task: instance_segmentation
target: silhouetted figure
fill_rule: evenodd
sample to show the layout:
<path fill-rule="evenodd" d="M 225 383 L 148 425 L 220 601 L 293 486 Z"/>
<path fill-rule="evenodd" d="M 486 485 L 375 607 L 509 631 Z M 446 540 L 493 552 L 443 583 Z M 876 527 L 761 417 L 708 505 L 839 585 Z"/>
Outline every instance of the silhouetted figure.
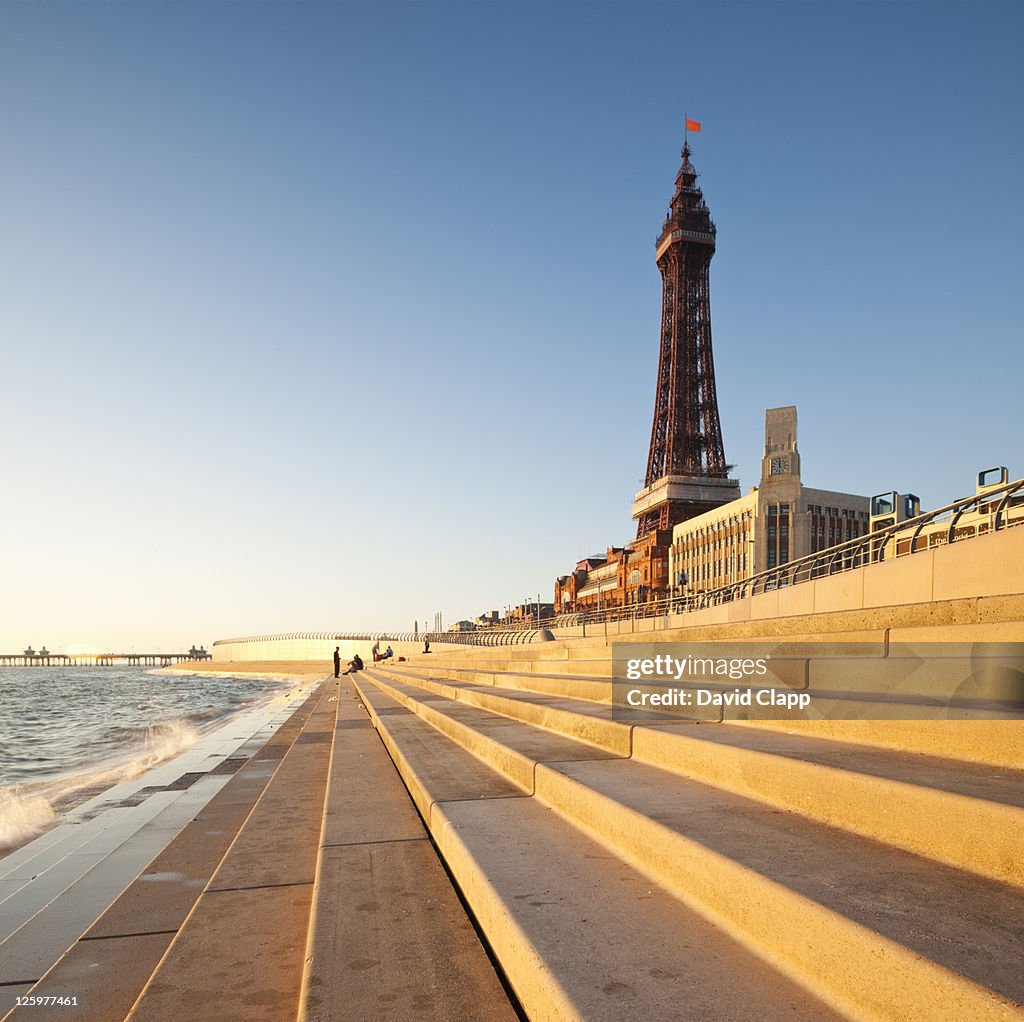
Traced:
<path fill-rule="evenodd" d="M 429 653 L 430 651 L 430 644 L 428 639 L 426 639 L 424 644 L 424 648 L 423 652 L 425 653 Z"/>
<path fill-rule="evenodd" d="M 334 675 L 336 679 L 339 677 L 340 667 L 340 647 L 336 647 L 333 654 Z"/>
<path fill-rule="evenodd" d="M 353 659 L 348 665 L 348 669 L 343 673 L 347 675 L 364 669 L 364 664 L 358 654 L 356 654 Z"/>

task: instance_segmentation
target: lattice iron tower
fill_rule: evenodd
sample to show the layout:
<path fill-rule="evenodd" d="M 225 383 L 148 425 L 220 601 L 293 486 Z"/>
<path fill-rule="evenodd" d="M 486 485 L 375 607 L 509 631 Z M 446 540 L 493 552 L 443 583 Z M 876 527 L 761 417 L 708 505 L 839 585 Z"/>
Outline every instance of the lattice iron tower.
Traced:
<path fill-rule="evenodd" d="M 709 269 L 716 245 L 716 229 L 699 187 L 688 144 L 684 144 L 674 195 L 656 245 L 656 262 L 662 276 L 663 292 L 660 350 L 654 413 L 645 485 L 634 502 L 638 540 L 656 529 L 669 529 L 674 525 L 739 496 L 738 482 L 728 479 L 717 401 L 711 335 Z"/>

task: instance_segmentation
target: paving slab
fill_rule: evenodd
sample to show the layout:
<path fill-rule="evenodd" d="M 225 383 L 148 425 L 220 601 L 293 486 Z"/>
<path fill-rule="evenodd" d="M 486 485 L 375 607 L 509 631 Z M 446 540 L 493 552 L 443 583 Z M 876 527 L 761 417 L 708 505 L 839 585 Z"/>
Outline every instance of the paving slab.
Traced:
<path fill-rule="evenodd" d="M 36 856 L 48 851 L 54 846 L 66 841 L 77 832 L 76 824 L 63 822 L 58 824 L 30 842 L 9 853 L 0 860 L 0 882 L 10 878 L 30 876 L 35 872 L 30 868 L 24 871 L 24 865 Z"/>
<path fill-rule="evenodd" d="M 122 895 L 86 933 L 85 938 L 119 937 L 134 934 L 178 929 L 212 876 L 235 836 L 251 810 L 251 804 L 212 803 L 148 865 Z"/>
<path fill-rule="evenodd" d="M 325 846 L 425 838 L 423 826 L 406 790 L 390 762 L 382 763 L 381 756 L 387 757 L 378 734 L 371 728 L 357 732 L 339 730 L 336 734 L 330 793 L 325 814 L 321 845 Z"/>
<path fill-rule="evenodd" d="M 315 876 L 317 852 L 323 820 L 323 809 L 333 730 L 333 708 L 324 698 L 321 715 L 331 717 L 322 727 L 314 718 L 296 739 L 267 789 L 256 805 L 210 884 L 210 890 L 227 890 L 293 883 L 312 883 Z M 328 740 L 304 743 L 303 738 L 321 736 Z"/>
<path fill-rule="evenodd" d="M 288 784 L 284 790 L 267 792 L 253 810 L 210 884 L 210 890 L 225 890 L 293 883 L 312 883 L 315 875 L 316 853 L 322 823 L 323 779 L 315 775 L 315 758 L 301 755 L 304 750 L 294 750 L 303 763 L 310 763 L 309 773 L 288 778 L 275 779 L 273 783 Z M 322 772 L 326 772 L 326 763 L 322 763 Z"/>
<path fill-rule="evenodd" d="M 41 978 L 58 959 L 104 912 L 132 882 L 139 873 L 168 842 L 168 832 L 158 828 L 144 829 L 113 851 L 103 855 L 71 856 L 95 862 L 79 878 L 37 912 L 0 946 L 0 980 L 7 981 L 18 978 Z"/>
<path fill-rule="evenodd" d="M 425 1018 L 435 1022 L 513 1022 L 517 1018 L 472 925 L 457 898 L 425 834 L 420 839 L 325 848 L 320 877 L 321 888 L 330 892 L 329 902 L 317 912 L 318 924 L 307 981 L 304 1022 Z"/>
<path fill-rule="evenodd" d="M 66 1019 L 70 1022 L 120 1022 L 129 1012 L 138 993 L 137 975 L 150 975 L 171 942 L 173 933 L 78 941 L 57 966 L 31 990 L 34 995 L 47 996 L 75 995 L 77 999 L 76 1007 L 43 1009 L 28 1007 L 17 1009 L 5 1018 L 5 1022 L 40 1022 L 44 1019 Z"/>
<path fill-rule="evenodd" d="M 41 874 L 38 878 L 23 886 L 3 903 L 3 912 L 0 921 L 1 930 L 0 953 L 0 984 L 19 977 L 11 977 L 6 969 L 8 954 L 5 945 L 18 930 L 106 857 L 106 853 L 95 853 L 91 855 L 77 854 L 66 857 L 64 870 L 60 872 L 51 871 Z"/>
<path fill-rule="evenodd" d="M 181 1019 L 212 1020 L 219 1022 L 282 1022 L 295 1017 L 312 897 L 312 883 L 301 885 L 218 892 L 204 895 L 161 966 L 128 1017 L 131 1022 L 168 1022 Z"/>
<path fill-rule="evenodd" d="M 6 1019 L 10 1011 L 14 1009 L 18 997 L 29 993 L 33 984 L 29 983 L 0 984 L 0 1019 Z M 34 1016 L 30 1015 L 29 1019 L 33 1017 L 39 1022 L 39 1009 L 33 1008 Z"/>

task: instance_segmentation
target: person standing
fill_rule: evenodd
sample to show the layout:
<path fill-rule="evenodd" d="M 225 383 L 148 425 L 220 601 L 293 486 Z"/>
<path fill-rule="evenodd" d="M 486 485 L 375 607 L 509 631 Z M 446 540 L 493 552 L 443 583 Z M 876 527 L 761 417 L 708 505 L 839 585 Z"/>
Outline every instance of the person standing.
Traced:
<path fill-rule="evenodd" d="M 336 646 L 333 655 L 334 674 L 335 678 L 339 677 L 341 659 L 340 658 L 340 647 Z"/>

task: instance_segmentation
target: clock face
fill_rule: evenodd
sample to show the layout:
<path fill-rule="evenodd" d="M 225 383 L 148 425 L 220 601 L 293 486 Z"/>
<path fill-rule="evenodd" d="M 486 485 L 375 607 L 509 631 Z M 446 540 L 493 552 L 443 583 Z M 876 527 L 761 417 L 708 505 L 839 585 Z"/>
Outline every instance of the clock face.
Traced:
<path fill-rule="evenodd" d="M 789 463 L 788 458 L 782 457 L 778 457 L 771 460 L 771 474 L 778 474 L 788 472 Z"/>

